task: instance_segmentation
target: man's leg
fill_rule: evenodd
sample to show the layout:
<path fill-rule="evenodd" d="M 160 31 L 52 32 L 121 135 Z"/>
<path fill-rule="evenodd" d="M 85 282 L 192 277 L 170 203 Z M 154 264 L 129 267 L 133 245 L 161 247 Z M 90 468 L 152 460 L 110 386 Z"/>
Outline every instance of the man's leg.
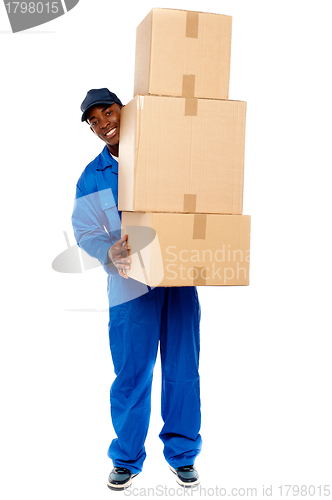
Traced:
<path fill-rule="evenodd" d="M 126 303 L 110 308 L 109 336 L 110 340 L 110 345 L 116 378 L 112 385 L 110 393 L 112 422 L 117 436 L 112 442 L 107 455 L 113 460 L 114 466 L 127 468 L 134 473 L 140 472 L 146 455 L 144 445 L 149 425 L 151 405 L 151 390 L 152 378 L 158 347 L 160 332 L 160 318 L 162 306 L 163 294 L 160 289 L 156 288 L 148 293 Z"/>
<path fill-rule="evenodd" d="M 174 469 L 187 465 L 192 465 L 201 448 L 201 437 L 199 433 L 201 421 L 200 407 L 199 366 L 199 356 L 200 344 L 199 337 L 200 307 L 196 287 L 172 287 L 166 290 L 162 314 L 161 338 L 160 342 L 162 369 L 162 415 L 164 423 L 160 436 L 164 444 L 164 454 L 167 461 Z"/>

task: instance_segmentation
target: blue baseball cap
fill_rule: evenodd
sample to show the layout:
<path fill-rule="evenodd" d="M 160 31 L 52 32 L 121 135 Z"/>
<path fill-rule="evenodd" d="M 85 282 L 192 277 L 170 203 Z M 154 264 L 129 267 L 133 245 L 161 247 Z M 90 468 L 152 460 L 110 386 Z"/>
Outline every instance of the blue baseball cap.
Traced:
<path fill-rule="evenodd" d="M 86 121 L 86 114 L 89 109 L 94 106 L 100 104 L 108 104 L 110 105 L 116 103 L 123 107 L 121 100 L 115 94 L 111 92 L 106 88 L 100 89 L 92 89 L 88 91 L 86 96 L 82 103 L 80 108 L 83 113 L 81 119 L 82 122 Z"/>

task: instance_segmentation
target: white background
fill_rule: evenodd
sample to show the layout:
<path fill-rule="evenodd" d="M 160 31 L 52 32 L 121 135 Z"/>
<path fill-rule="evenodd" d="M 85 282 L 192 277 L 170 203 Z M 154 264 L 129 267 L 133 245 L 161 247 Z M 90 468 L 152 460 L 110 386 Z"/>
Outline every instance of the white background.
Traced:
<path fill-rule="evenodd" d="M 260 498 L 263 486 L 273 486 L 273 497 L 280 497 L 279 485 L 332 485 L 331 434 L 331 218 L 331 26 L 327 1 L 217 1 L 111 2 L 107 0 L 82 0 L 67 14 L 47 24 L 22 33 L 11 34 L 4 6 L 0 4 L 1 86 L 1 281 L 2 285 L 1 342 L 1 453 L 4 459 L 1 469 L 1 498 L 66 499 L 103 499 L 115 494 L 105 487 L 111 463 L 106 454 L 113 434 L 109 412 L 109 388 L 114 377 L 108 345 L 106 275 L 101 268 L 82 274 L 60 274 L 52 270 L 52 261 L 66 246 L 63 230 L 74 245 L 71 221 L 75 184 L 84 167 L 98 154 L 103 146 L 80 120 L 80 104 L 89 88 L 110 87 L 125 103 L 132 99 L 136 27 L 153 7 L 171 7 L 233 15 L 231 73 L 229 98 L 247 101 L 244 213 L 252 216 L 250 287 L 199 287 L 202 310 L 201 334 L 202 452 L 196 462 L 204 488 L 256 488 Z M 162 425 L 160 414 L 160 363 L 155 370 L 151 423 L 146 445 L 148 454 L 143 471 L 135 480 L 135 488 L 176 487 L 175 479 L 165 463 L 158 434 Z M 94 308 L 97 312 L 71 312 L 66 309 Z"/>

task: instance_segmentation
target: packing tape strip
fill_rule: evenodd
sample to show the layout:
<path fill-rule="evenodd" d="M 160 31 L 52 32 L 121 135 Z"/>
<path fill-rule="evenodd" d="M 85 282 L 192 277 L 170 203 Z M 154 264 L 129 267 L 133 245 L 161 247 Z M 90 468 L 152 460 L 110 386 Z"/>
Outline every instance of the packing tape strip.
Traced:
<path fill-rule="evenodd" d="M 185 116 L 197 116 L 197 98 L 195 98 L 195 75 L 183 75 L 182 90 L 182 96 L 185 97 Z"/>
<path fill-rule="evenodd" d="M 199 12 L 197 12 L 187 11 L 186 26 L 186 37 L 194 38 L 198 38 L 199 15 Z"/>
<path fill-rule="evenodd" d="M 194 98 L 185 98 L 185 116 L 197 116 L 197 103 L 198 99 Z"/>
<path fill-rule="evenodd" d="M 195 213 L 196 211 L 196 194 L 184 194 L 183 212 L 191 213 Z"/>
<path fill-rule="evenodd" d="M 206 237 L 206 226 L 207 214 L 195 214 L 194 216 L 193 235 L 193 239 L 205 239 Z"/>
<path fill-rule="evenodd" d="M 194 270 L 194 274 L 193 285 L 196 286 L 206 286 L 206 269 L 208 268 L 202 267 L 194 267 L 193 270 Z"/>
<path fill-rule="evenodd" d="M 195 75 L 184 74 L 183 76 L 182 89 L 182 96 L 185 97 L 193 98 L 195 95 Z"/>

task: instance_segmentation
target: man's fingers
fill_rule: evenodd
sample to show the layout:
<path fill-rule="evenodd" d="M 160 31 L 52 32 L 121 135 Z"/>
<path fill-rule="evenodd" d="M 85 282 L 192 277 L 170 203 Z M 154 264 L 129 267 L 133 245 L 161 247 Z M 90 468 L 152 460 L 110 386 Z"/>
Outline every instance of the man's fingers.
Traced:
<path fill-rule="evenodd" d="M 118 269 L 118 271 L 121 277 L 122 276 L 124 278 L 128 279 L 128 276 L 120 269 Z"/>
<path fill-rule="evenodd" d="M 121 239 L 116 242 L 122 244 L 128 239 L 128 235 L 126 233 Z"/>
<path fill-rule="evenodd" d="M 117 255 L 121 253 L 125 253 L 132 248 L 126 245 L 122 245 L 117 242 L 111 247 L 112 249 L 111 251 L 113 255 Z"/>
<path fill-rule="evenodd" d="M 109 257 L 112 262 L 118 267 L 120 266 L 124 269 L 129 268 L 131 267 L 122 266 L 126 264 L 130 265 L 131 261 L 131 259 L 126 259 L 128 256 L 128 252 L 131 248 L 127 245 L 126 240 L 128 239 L 128 235 L 126 233 L 122 238 L 115 243 L 109 250 Z"/>
<path fill-rule="evenodd" d="M 112 260 L 118 260 L 122 258 L 124 258 L 128 256 L 128 253 L 126 249 L 121 248 L 119 249 L 112 249 L 111 256 L 112 254 Z"/>
<path fill-rule="evenodd" d="M 117 258 L 119 259 L 114 259 L 113 263 L 116 265 L 130 265 L 132 261 L 130 258 Z"/>
<path fill-rule="evenodd" d="M 128 269 L 130 268 L 131 260 L 129 259 L 125 260 L 116 260 L 112 262 L 117 266 L 115 267 L 117 267 L 121 269 Z"/>
<path fill-rule="evenodd" d="M 129 255 L 127 250 L 126 249 L 124 250 L 119 254 L 117 256 L 118 260 L 120 258 L 125 259 Z"/>
<path fill-rule="evenodd" d="M 117 264 L 116 263 L 116 268 L 117 266 L 118 270 L 125 270 L 130 269 L 130 266 L 119 264 L 121 265 Z"/>

